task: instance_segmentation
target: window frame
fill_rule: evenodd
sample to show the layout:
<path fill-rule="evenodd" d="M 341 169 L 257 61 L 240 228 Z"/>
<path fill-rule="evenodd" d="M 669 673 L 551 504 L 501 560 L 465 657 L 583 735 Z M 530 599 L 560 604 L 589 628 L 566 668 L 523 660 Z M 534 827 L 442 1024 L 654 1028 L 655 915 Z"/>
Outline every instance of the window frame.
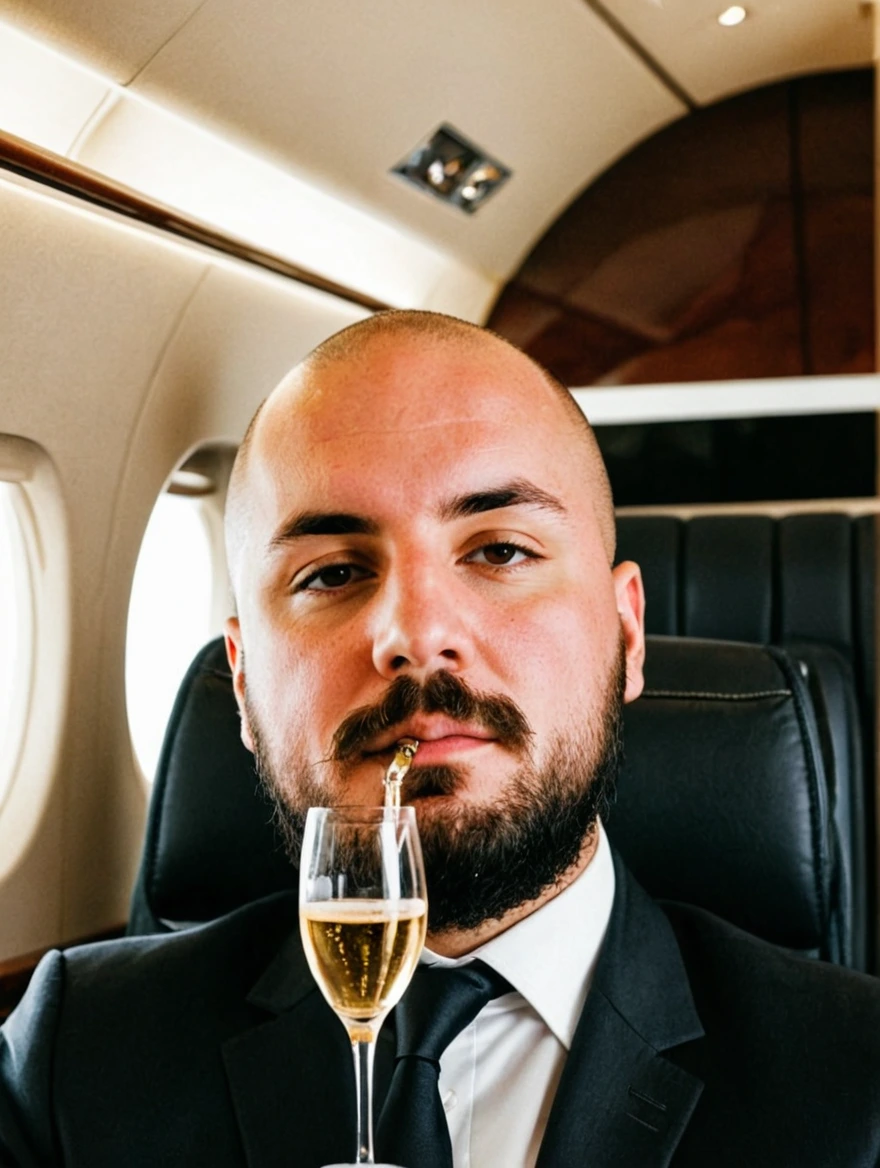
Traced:
<path fill-rule="evenodd" d="M 15 760 L 0 802 L 0 884 L 15 870 L 36 836 L 58 773 L 68 698 L 71 644 L 70 551 L 66 510 L 59 476 L 49 455 L 36 442 L 17 436 L 0 434 L 0 479 L 15 486 L 13 497 L 25 552 L 31 639 L 29 681 L 21 692 L 20 728 Z"/>
<path fill-rule="evenodd" d="M 237 447 L 227 443 L 206 443 L 191 450 L 166 480 L 155 498 L 141 536 L 131 580 L 127 605 L 124 659 L 125 711 L 133 767 L 148 798 L 152 790 L 155 776 L 155 765 L 150 769 L 146 766 L 133 729 L 132 700 L 128 678 L 130 643 L 130 624 L 138 567 L 149 525 L 161 499 L 167 495 L 189 497 L 179 502 L 189 504 L 203 534 L 210 576 L 208 593 L 205 598 L 206 636 L 193 651 L 193 655 L 209 640 L 222 633 L 224 622 L 232 614 L 224 533 L 224 512 L 229 473 Z M 199 465 L 204 487 L 191 487 L 179 481 L 192 465 Z M 177 680 L 178 688 L 190 663 L 190 656 Z M 155 760 L 157 764 L 161 755 L 161 744 Z M 173 705 L 167 710 L 170 717 Z"/>
<path fill-rule="evenodd" d="M 7 713 L 10 735 L 6 743 L 9 753 L 0 762 L 0 815 L 17 777 L 33 705 L 35 651 L 37 634 L 34 589 L 34 516 L 27 497 L 20 482 L 0 474 L 0 489 L 10 488 L 4 500 L 0 494 L 0 508 L 7 505 L 13 521 L 9 535 L 13 547 L 12 568 L 12 589 L 14 596 L 14 607 L 19 639 L 15 660 L 13 664 L 18 683 L 14 685 Z"/>

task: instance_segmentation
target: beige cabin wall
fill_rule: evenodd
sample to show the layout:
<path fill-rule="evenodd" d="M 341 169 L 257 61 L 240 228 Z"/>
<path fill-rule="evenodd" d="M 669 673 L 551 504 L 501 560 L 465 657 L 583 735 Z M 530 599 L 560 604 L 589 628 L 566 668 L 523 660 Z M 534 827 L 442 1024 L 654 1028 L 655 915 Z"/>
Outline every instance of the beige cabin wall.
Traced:
<path fill-rule="evenodd" d="M 322 337 L 364 314 L 364 310 L 189 245 L 181 245 L 23 181 L 0 180 L 0 318 L 3 322 L 4 358 L 0 368 L 0 432 L 29 439 L 40 446 L 56 471 L 68 536 L 47 549 L 48 556 L 66 558 L 69 575 L 70 646 L 66 655 L 60 647 L 57 668 L 66 672 L 66 697 L 57 725 L 42 717 L 39 691 L 31 710 L 37 732 L 57 739 L 46 793 L 25 839 L 0 818 L 0 959 L 112 927 L 124 919 L 139 854 L 147 795 L 129 740 L 124 689 L 125 632 L 130 587 L 140 542 L 156 497 L 167 477 L 189 450 L 207 440 L 238 441 L 255 407 L 283 372 Z M 39 799 L 37 777 L 21 773 L 12 792 L 18 799 L 28 798 L 28 781 Z"/>

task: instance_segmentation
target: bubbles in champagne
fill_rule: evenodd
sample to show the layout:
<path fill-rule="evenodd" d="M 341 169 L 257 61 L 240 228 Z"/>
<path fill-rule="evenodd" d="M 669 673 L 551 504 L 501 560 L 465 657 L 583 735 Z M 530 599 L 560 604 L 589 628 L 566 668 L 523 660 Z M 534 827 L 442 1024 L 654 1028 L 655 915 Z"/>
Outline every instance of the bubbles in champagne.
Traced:
<path fill-rule="evenodd" d="M 426 901 L 420 897 L 389 901 L 363 898 L 307 903 L 301 907 L 301 928 L 307 957 L 314 976 L 330 1005 L 348 1025 L 379 1020 L 397 1003 L 410 979 L 424 943 L 426 920 Z"/>

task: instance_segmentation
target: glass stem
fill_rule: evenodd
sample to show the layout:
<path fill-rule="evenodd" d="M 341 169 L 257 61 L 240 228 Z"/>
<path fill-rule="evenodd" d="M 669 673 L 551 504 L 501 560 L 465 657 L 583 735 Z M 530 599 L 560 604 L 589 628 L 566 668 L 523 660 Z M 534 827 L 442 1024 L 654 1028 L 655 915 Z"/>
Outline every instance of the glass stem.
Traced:
<path fill-rule="evenodd" d="M 372 1099 L 373 1091 L 373 1067 L 375 1043 L 372 1039 L 365 1041 L 353 1040 L 352 1047 L 354 1062 L 357 1099 L 357 1140 L 358 1146 L 356 1164 L 374 1164 Z"/>

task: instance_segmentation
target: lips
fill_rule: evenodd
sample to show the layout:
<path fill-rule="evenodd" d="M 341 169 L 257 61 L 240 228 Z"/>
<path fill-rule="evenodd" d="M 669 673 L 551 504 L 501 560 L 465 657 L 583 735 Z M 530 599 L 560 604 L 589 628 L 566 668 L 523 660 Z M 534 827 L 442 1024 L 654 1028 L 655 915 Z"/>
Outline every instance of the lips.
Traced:
<path fill-rule="evenodd" d="M 443 717 L 430 716 L 409 720 L 377 736 L 366 744 L 364 753 L 370 756 L 390 751 L 401 738 L 409 737 L 418 740 L 419 745 L 414 764 L 437 760 L 440 756 L 474 749 L 496 740 L 494 735 L 482 726 L 459 722 Z"/>
<path fill-rule="evenodd" d="M 421 742 L 412 766 L 438 764 L 454 756 L 459 756 L 467 752 L 490 745 L 495 739 L 479 738 L 467 735 L 448 735 L 440 738 Z"/>

